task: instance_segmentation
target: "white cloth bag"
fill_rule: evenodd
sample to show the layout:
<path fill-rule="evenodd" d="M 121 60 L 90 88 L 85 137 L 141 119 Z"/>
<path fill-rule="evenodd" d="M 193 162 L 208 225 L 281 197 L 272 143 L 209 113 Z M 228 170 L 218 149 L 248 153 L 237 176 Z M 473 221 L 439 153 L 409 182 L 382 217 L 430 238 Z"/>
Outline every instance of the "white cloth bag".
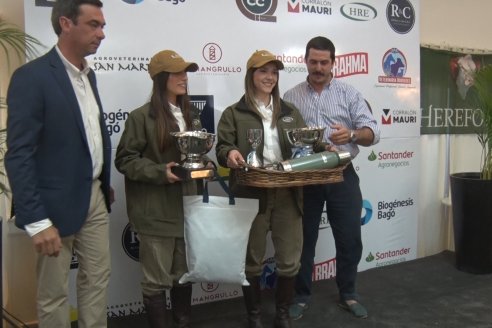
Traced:
<path fill-rule="evenodd" d="M 178 280 L 182 284 L 189 282 L 211 282 L 249 285 L 246 279 L 245 270 L 245 260 L 249 234 L 252 223 L 258 212 L 258 199 L 234 198 L 222 178 L 216 175 L 219 182 L 230 197 L 208 196 L 208 182 L 206 182 L 203 196 L 184 196 L 184 233 L 188 271 Z"/>

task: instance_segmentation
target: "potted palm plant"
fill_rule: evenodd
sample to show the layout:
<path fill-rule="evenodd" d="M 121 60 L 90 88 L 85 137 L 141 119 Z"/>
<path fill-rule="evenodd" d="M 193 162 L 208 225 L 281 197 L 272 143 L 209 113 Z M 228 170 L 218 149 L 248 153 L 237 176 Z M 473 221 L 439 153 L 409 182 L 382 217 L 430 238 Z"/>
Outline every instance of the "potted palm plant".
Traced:
<path fill-rule="evenodd" d="M 474 74 L 474 85 L 472 90 L 472 102 L 476 107 L 481 109 L 483 121 L 482 130 L 477 133 L 479 141 L 482 147 L 481 166 L 481 172 L 473 172 L 455 173 L 450 175 L 456 258 L 456 266 L 460 270 L 472 273 L 492 273 L 492 150 L 492 65 L 486 65 Z"/>
<path fill-rule="evenodd" d="M 1 51 L 5 56 L 6 62 L 1 64 L 10 70 L 11 66 L 11 57 L 12 55 L 20 59 L 24 56 L 28 59 L 35 58 L 38 54 L 37 47 L 42 45 L 37 39 L 27 34 L 18 27 L 7 22 L 4 18 L 0 17 L 0 47 Z M 3 161 L 6 148 L 5 149 L 6 130 L 4 126 L 0 126 L 0 195 L 9 190 L 4 182 L 6 177 L 3 168 Z M 1 93 L 2 90 L 0 88 L 0 110 L 5 110 L 6 106 L 6 99 Z"/>

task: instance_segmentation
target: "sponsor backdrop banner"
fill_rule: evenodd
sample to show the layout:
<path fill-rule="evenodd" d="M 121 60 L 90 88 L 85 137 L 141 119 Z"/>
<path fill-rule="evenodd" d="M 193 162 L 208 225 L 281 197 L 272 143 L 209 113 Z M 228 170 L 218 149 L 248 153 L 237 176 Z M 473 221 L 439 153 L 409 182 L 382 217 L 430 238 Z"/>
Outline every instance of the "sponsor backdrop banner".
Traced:
<path fill-rule="evenodd" d="M 189 74 L 189 91 L 196 106 L 203 109 L 202 120 L 209 131 L 214 131 L 223 109 L 240 99 L 243 92 L 246 61 L 256 49 L 267 49 L 276 54 L 286 67 L 279 79 L 281 94 L 305 79 L 307 74 L 304 59 L 305 45 L 310 38 L 320 35 L 330 38 L 336 44 L 337 54 L 334 75 L 362 91 L 381 127 L 382 141 L 374 147 L 364 148 L 354 162 L 361 179 L 364 207 L 361 217 L 364 246 L 364 253 L 359 269 L 363 270 L 416 258 L 417 230 L 417 195 L 420 109 L 419 8 L 418 0 L 351 1 L 298 0 L 105 0 L 103 9 L 107 23 L 105 30 L 106 37 L 97 53 L 87 58 L 96 74 L 113 148 L 117 146 L 125 121 L 132 110 L 148 101 L 151 89 L 147 66 L 152 54 L 164 49 L 174 49 L 187 60 L 198 62 L 199 72 Z M 138 236 L 129 228 L 125 202 L 123 176 L 113 169 L 112 184 L 116 192 L 116 200 L 111 217 L 112 272 L 107 316 L 122 316 L 143 312 L 140 289 L 141 272 L 138 262 Z M 50 47 L 57 41 L 50 24 L 51 0 L 25 0 L 26 31 Z M 320 227 L 320 239 L 317 247 L 315 281 L 336 276 L 334 243 L 326 215 Z M 208 283 L 194 285 L 193 305 L 241 296 L 241 287 Z M 275 266 L 271 244 L 266 255 L 262 284 L 266 289 L 275 286 Z M 74 289 L 77 261 L 74 257 L 70 289 Z M 76 300 L 72 293 L 71 304 L 76 318 Z"/>
<path fill-rule="evenodd" d="M 492 63 L 492 55 L 465 53 L 421 47 L 421 83 L 422 87 L 421 98 L 422 111 L 421 124 L 421 134 L 474 134 L 481 130 L 483 120 L 481 110 L 472 104 L 473 100 L 473 74 L 483 66 Z"/>

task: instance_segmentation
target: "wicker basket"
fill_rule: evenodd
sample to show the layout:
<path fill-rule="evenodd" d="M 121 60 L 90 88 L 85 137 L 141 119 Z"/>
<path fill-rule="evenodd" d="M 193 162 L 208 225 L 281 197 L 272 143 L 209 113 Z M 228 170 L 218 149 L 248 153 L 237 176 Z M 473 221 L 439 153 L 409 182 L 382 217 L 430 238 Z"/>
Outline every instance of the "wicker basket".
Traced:
<path fill-rule="evenodd" d="M 296 171 L 289 172 L 250 167 L 234 170 L 236 181 L 239 184 L 256 187 L 270 188 L 287 187 L 295 187 L 307 185 L 318 184 L 336 183 L 343 181 L 343 171 L 348 164 L 346 164 L 330 169 L 323 169 Z"/>

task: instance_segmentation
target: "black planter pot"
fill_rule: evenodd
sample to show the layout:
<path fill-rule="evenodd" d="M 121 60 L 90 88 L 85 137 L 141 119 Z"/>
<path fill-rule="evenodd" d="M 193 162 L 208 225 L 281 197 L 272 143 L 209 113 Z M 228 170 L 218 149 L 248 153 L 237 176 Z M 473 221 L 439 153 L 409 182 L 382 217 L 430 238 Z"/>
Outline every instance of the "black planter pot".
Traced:
<path fill-rule="evenodd" d="M 466 173 L 455 173 L 450 176 L 454 234 L 456 258 L 456 267 L 462 271 L 479 274 L 492 273 L 492 180 L 481 180 L 479 173 L 471 172 Z"/>

